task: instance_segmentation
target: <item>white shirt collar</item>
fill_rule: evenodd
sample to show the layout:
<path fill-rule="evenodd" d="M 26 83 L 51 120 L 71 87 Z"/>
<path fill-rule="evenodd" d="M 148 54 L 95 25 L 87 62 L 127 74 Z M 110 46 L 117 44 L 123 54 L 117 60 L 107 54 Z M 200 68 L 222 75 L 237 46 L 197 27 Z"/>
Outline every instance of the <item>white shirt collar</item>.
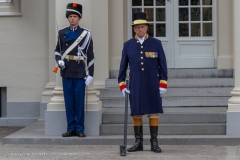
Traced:
<path fill-rule="evenodd" d="M 146 34 L 141 38 L 137 36 L 138 39 L 141 44 L 144 42 L 146 35 Z"/>

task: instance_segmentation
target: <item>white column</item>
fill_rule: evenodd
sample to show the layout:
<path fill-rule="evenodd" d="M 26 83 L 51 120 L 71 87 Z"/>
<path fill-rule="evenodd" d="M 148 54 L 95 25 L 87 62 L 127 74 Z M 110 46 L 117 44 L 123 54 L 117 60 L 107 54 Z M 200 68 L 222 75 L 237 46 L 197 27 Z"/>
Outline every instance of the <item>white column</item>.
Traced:
<path fill-rule="evenodd" d="M 119 70 L 119 66 L 121 59 L 122 50 L 123 46 L 123 43 L 128 39 L 127 36 L 128 31 L 126 27 L 125 29 L 125 26 L 129 27 L 126 22 L 127 22 L 127 18 L 126 18 L 123 16 L 127 13 L 127 9 L 125 8 L 126 2 L 127 1 L 115 0 L 109 0 L 109 27 L 111 32 L 109 32 L 109 38 L 113 40 L 111 41 L 109 41 L 109 54 L 110 52 L 109 58 L 110 58 L 109 62 L 109 66 L 110 70 Z M 122 24 L 123 22 L 124 24 L 124 25 Z M 122 12 L 124 11 L 125 13 Z"/>
<path fill-rule="evenodd" d="M 232 48 L 233 41 L 232 37 L 233 31 L 232 33 L 233 28 L 232 9 L 232 1 L 220 0 L 217 1 L 218 7 L 218 11 L 219 9 L 218 16 L 218 21 L 217 19 L 218 25 L 218 48 L 217 67 L 219 69 L 232 69 L 233 65 L 233 46 Z"/>
<path fill-rule="evenodd" d="M 239 7 L 240 9 L 240 1 L 238 0 L 233 0 L 233 33 L 234 33 L 233 38 L 233 42 L 234 62 L 234 66 L 235 72 L 234 70 L 235 78 L 235 86 L 232 92 L 231 91 L 232 96 L 229 100 L 228 102 L 227 119 L 227 129 L 226 131 L 227 135 L 240 135 L 240 89 L 240 63 L 238 62 L 240 59 L 240 19 L 239 15 L 240 13 Z"/>
<path fill-rule="evenodd" d="M 95 57 L 96 61 L 95 61 L 94 82 L 94 87 L 97 89 L 104 88 L 105 86 L 105 81 L 109 76 L 109 12 L 108 14 L 109 7 L 108 2 L 109 4 L 109 0 L 92 0 L 92 8 L 93 24 L 94 24 L 91 29 L 92 33 L 94 48 Z"/>
<path fill-rule="evenodd" d="M 54 73 L 53 74 L 53 69 L 55 65 L 54 55 L 55 43 L 56 36 L 57 36 L 55 31 L 56 24 L 54 20 L 52 19 L 55 19 L 55 0 L 50 0 L 52 1 L 48 1 L 49 11 L 48 27 L 49 29 L 48 33 L 49 45 L 48 49 L 49 53 L 49 59 L 48 57 L 49 65 L 49 69 L 48 76 L 49 81 L 47 85 L 45 87 L 46 90 L 42 93 L 42 98 L 40 106 L 40 116 L 39 121 L 44 121 L 45 119 L 45 112 L 47 108 L 47 104 L 51 101 L 50 100 L 53 96 L 53 91 L 56 85 L 56 77 Z"/>
<path fill-rule="evenodd" d="M 64 27 L 69 25 L 67 20 L 65 17 L 66 10 L 66 6 L 68 3 L 68 2 L 61 0 L 54 0 L 53 2 L 49 1 L 49 14 L 50 12 L 49 19 L 49 24 L 52 24 L 50 30 L 52 31 L 48 33 L 51 34 L 50 40 L 52 40 L 49 43 L 52 49 L 52 57 L 55 57 L 54 52 L 55 47 L 57 43 L 58 30 Z M 62 79 L 60 76 L 60 70 L 59 68 L 57 74 L 55 74 L 56 79 L 56 85 L 53 92 L 54 96 L 51 98 L 50 102 L 47 106 L 47 110 L 49 111 L 60 110 L 65 111 L 64 98 L 63 96 Z M 54 64 L 56 65 L 55 59 L 53 59 Z M 54 76 L 54 73 L 52 72 L 53 68 L 52 67 L 51 71 Z"/>

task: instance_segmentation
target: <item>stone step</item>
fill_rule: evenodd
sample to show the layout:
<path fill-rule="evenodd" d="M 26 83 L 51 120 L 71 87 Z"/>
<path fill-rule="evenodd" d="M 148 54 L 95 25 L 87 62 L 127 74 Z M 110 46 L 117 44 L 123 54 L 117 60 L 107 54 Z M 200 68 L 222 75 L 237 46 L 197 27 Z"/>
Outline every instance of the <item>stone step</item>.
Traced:
<path fill-rule="evenodd" d="M 75 137 L 65 138 L 61 136 L 46 136 L 43 134 L 39 134 L 37 130 L 29 131 L 23 130 L 26 131 L 21 133 L 17 132 L 16 133 L 3 138 L 3 144 L 13 144 L 18 145 L 25 144 L 38 145 L 36 144 L 45 145 L 76 145 L 80 148 L 82 144 L 83 145 L 123 145 L 123 135 L 108 135 L 92 136 L 88 136 L 84 138 Z M 214 135 L 158 135 L 158 141 L 162 149 L 164 149 L 163 145 L 212 145 L 233 146 L 239 146 L 240 142 L 240 136 Z M 127 144 L 129 148 L 135 143 L 135 137 L 132 135 L 127 135 Z M 150 145 L 150 135 L 143 135 L 144 142 L 144 148 L 148 146 L 145 145 Z M 37 129 L 42 131 L 42 129 Z"/>
<path fill-rule="evenodd" d="M 233 76 L 233 70 L 231 69 L 168 69 L 168 78 L 232 78 Z M 118 76 L 119 71 L 117 70 L 111 70 L 109 73 L 109 78 L 117 78 Z M 129 73 L 126 74 L 129 75 Z"/>
<path fill-rule="evenodd" d="M 39 117 L 0 117 L 0 126 L 24 126 L 24 127 L 32 124 L 38 121 Z"/>
<path fill-rule="evenodd" d="M 183 88 L 187 88 L 191 87 L 195 88 L 206 87 L 234 87 L 234 78 L 200 78 L 202 79 L 196 78 L 188 78 L 182 79 L 184 78 L 178 79 L 174 78 L 176 79 L 168 79 L 168 88 L 178 88 L 176 87 Z M 114 87 L 118 88 L 118 83 L 117 79 L 106 79 L 105 82 L 105 87 L 108 88 Z"/>
<path fill-rule="evenodd" d="M 162 124 L 201 124 L 206 123 L 204 124 L 213 123 L 226 123 L 226 113 L 227 107 L 204 107 L 200 108 L 188 107 L 184 107 L 178 108 L 174 107 L 172 108 L 164 108 L 164 114 L 160 114 L 159 117 L 159 123 Z M 124 108 L 109 108 L 103 113 L 102 118 L 102 123 L 105 124 L 124 124 Z M 130 115 L 130 108 L 128 111 L 128 123 L 132 125 L 132 118 Z M 143 116 L 143 124 L 148 124 L 149 122 L 147 116 Z"/>
<path fill-rule="evenodd" d="M 226 124 L 224 123 L 219 123 L 217 124 L 159 124 L 158 129 L 158 134 L 161 135 L 225 135 L 226 133 Z M 122 124 L 102 124 L 100 127 L 100 131 L 101 135 L 122 135 L 124 132 L 124 125 Z M 127 134 L 130 135 L 134 135 L 134 132 L 132 124 L 128 124 L 127 129 Z M 143 131 L 144 135 L 148 135 L 150 134 L 149 129 L 149 125 L 144 124 L 143 127 Z"/>
<path fill-rule="evenodd" d="M 18 144 L 16 145 L 25 144 L 30 144 L 37 145 L 35 144 L 48 145 L 123 145 L 123 134 L 116 135 L 112 135 L 88 136 L 84 138 L 74 137 L 65 138 L 61 136 L 47 136 L 43 133 L 45 133 L 45 126 L 44 122 L 37 122 L 33 124 L 14 133 L 3 138 L 3 144 Z M 216 135 L 160 135 L 159 133 L 158 140 L 160 145 L 213 145 L 234 146 L 238 146 L 240 143 L 240 136 Z M 134 143 L 135 139 L 133 135 L 127 135 L 127 141 L 128 147 Z M 150 136 L 143 132 L 144 145 L 150 145 Z"/>
<path fill-rule="evenodd" d="M 162 102 L 164 107 L 224 107 L 228 106 L 228 99 L 231 97 L 181 97 L 177 96 L 179 97 L 163 97 L 163 98 Z M 105 108 L 119 107 L 123 107 L 125 106 L 125 102 L 124 97 L 119 98 L 105 97 L 107 98 L 104 97 L 100 99 L 102 102 L 102 106 Z"/>
<path fill-rule="evenodd" d="M 211 87 L 206 88 L 168 88 L 167 92 L 164 95 L 164 97 L 168 97 L 172 96 L 177 97 L 231 97 L 230 91 L 231 92 L 233 88 L 234 87 L 217 87 L 219 88 L 213 87 Z M 123 96 L 121 90 L 120 92 L 119 88 L 105 88 L 100 90 L 100 98 L 107 97 L 113 97 L 111 98 L 117 97 L 121 97 Z"/>

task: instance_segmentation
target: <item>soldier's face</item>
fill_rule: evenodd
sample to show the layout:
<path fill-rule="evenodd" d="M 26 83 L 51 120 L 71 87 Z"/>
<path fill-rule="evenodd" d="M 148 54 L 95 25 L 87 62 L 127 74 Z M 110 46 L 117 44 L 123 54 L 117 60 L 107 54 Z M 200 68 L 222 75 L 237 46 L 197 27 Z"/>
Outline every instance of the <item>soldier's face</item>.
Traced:
<path fill-rule="evenodd" d="M 69 24 L 74 27 L 78 26 L 79 25 L 80 17 L 78 15 L 74 14 L 70 14 L 68 17 Z"/>
<path fill-rule="evenodd" d="M 148 28 L 148 26 L 144 24 L 138 24 L 140 25 L 135 25 L 134 27 L 134 31 L 138 37 L 142 38 L 147 32 Z"/>

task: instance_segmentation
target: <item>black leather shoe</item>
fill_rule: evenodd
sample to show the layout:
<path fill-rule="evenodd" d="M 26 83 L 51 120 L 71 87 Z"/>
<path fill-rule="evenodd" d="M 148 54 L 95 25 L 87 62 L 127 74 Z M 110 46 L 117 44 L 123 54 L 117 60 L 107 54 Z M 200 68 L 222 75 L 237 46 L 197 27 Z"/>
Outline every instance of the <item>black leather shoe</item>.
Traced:
<path fill-rule="evenodd" d="M 62 134 L 62 137 L 68 137 L 77 136 L 75 131 L 69 131 L 67 132 Z"/>
<path fill-rule="evenodd" d="M 86 137 L 86 136 L 84 132 L 76 132 L 77 136 L 80 137 Z"/>

